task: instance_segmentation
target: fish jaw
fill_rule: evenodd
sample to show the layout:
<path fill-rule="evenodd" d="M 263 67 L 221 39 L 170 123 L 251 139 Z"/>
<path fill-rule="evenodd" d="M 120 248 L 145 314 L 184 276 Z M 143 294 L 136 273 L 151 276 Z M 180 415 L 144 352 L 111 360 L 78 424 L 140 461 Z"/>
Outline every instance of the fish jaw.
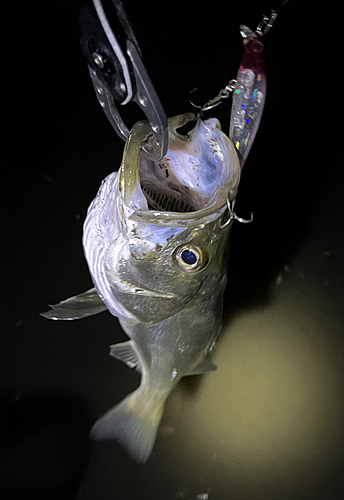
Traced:
<path fill-rule="evenodd" d="M 205 121 L 198 119 L 195 126 L 185 137 L 176 131 L 186 123 L 195 119 L 195 115 L 189 113 L 169 119 L 169 148 L 164 158 L 159 162 L 152 161 L 140 150 L 149 129 L 146 122 L 138 122 L 133 128 L 127 142 L 121 166 L 120 185 L 123 203 L 133 213 L 125 212 L 123 219 L 138 217 L 154 224 L 165 224 L 166 214 L 170 225 L 185 225 L 184 221 L 188 224 L 190 219 L 200 219 L 217 212 L 235 197 L 240 179 L 240 164 L 234 145 L 222 131 L 218 120 L 213 118 Z M 147 202 L 151 205 L 148 210 Z M 189 212 L 193 212 L 191 218 Z"/>

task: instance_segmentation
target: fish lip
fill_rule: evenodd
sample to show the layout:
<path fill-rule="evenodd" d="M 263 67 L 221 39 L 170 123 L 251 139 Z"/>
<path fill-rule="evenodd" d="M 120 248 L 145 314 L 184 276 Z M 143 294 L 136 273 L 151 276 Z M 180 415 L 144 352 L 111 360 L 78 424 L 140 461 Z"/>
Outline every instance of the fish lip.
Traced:
<path fill-rule="evenodd" d="M 207 222 L 213 219 L 220 218 L 227 207 L 227 203 L 235 199 L 237 192 L 237 187 L 234 189 L 229 189 L 223 186 L 215 194 L 213 202 L 206 207 L 197 211 L 189 212 L 174 212 L 154 210 L 134 210 L 128 218 L 130 220 L 138 222 L 142 222 L 142 221 L 157 225 L 167 225 L 171 227 L 183 227 L 193 223 L 200 223 L 203 219 Z"/>

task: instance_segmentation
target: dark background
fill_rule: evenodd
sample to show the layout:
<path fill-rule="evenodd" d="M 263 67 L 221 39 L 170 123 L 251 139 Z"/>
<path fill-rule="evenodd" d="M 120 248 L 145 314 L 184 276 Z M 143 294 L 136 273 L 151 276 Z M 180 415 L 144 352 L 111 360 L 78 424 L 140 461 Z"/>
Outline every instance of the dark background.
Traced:
<path fill-rule="evenodd" d="M 96 99 L 85 62 L 79 48 L 78 3 L 64 0 L 57 2 L 20 2 L 7 9 L 3 18 L 2 82 L 5 111 L 3 133 L 2 234 L 3 306 L 0 348 L 1 371 L 0 390 L 1 417 L 0 488 L 4 498 L 102 499 L 173 499 L 178 488 L 173 479 L 156 477 L 156 459 L 144 469 L 131 461 L 118 445 L 105 445 L 97 453 L 87 434 L 96 417 L 138 385 L 138 376 L 107 357 L 107 346 L 125 338 L 116 320 L 107 313 L 75 323 L 48 322 L 38 315 L 50 304 L 89 289 L 91 283 L 81 246 L 82 226 L 86 211 L 104 177 L 119 166 L 124 145 L 111 128 Z M 334 189 L 343 185 L 342 122 L 342 39 L 333 4 L 291 0 L 265 39 L 268 91 L 264 115 L 256 141 L 244 169 L 236 210 L 242 218 L 254 211 L 255 223 L 249 226 L 235 225 L 231 236 L 232 254 L 229 271 L 231 285 L 225 295 L 225 320 L 229 322 L 232 312 L 269 302 L 269 290 L 284 262 L 291 263 L 305 240 L 310 226 L 330 201 Z M 240 23 L 255 28 L 263 16 L 278 5 L 268 2 L 157 2 L 133 2 L 124 2 L 143 54 L 144 63 L 168 116 L 190 111 L 187 92 L 200 85 L 207 101 L 236 76 L 242 53 Z M 339 457 L 316 490 L 282 492 L 273 498 L 339 498 L 343 480 L 338 476 Z M 343 257 L 343 203 L 322 219 L 336 235 L 337 253 Z M 217 116 L 227 131 L 231 99 L 208 116 Z M 124 112 L 129 125 L 142 117 L 134 106 Z M 163 470 L 173 466 L 160 449 L 159 461 Z M 210 500 L 244 499 L 238 492 L 237 497 L 209 496 Z M 112 492 L 104 487 L 112 476 L 115 486 Z M 256 496 L 246 495 L 245 499 L 264 498 L 259 491 Z M 180 498 L 188 498 L 185 492 L 178 493 Z M 336 298 L 344 304 L 344 295 Z"/>

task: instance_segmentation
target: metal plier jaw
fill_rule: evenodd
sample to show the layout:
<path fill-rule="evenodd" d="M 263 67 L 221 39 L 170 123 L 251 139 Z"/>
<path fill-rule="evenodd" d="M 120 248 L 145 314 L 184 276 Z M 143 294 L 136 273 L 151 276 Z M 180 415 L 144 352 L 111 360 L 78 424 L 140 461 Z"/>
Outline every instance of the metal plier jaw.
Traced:
<path fill-rule="evenodd" d="M 151 125 L 151 134 L 143 146 L 148 157 L 153 160 L 158 161 L 166 154 L 168 147 L 168 121 L 163 108 L 141 59 L 137 42 L 120 0 L 112 0 L 106 11 L 104 7 L 106 0 L 92 0 L 94 10 L 83 11 L 81 15 L 81 27 L 82 31 L 81 46 L 88 62 L 90 74 L 98 100 L 111 124 L 119 136 L 125 141 L 129 136 L 129 132 L 115 104 L 124 105 L 131 101 L 135 101 L 143 111 Z M 114 30 L 110 23 L 110 19 L 113 24 Z"/>

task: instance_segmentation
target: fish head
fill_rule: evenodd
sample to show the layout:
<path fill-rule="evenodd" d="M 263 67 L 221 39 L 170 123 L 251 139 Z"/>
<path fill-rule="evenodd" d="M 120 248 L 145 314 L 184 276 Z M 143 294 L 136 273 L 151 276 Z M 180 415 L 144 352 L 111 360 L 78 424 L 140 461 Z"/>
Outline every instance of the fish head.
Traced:
<path fill-rule="evenodd" d="M 127 142 L 120 171 L 119 185 L 120 195 L 118 212 L 120 219 L 121 234 L 111 242 L 104 254 L 104 273 L 110 288 L 113 299 L 132 315 L 133 320 L 149 325 L 155 324 L 198 302 L 212 299 L 221 301 L 226 282 L 227 241 L 231 223 L 226 224 L 228 217 L 228 204 L 235 198 L 240 178 L 240 165 L 234 146 L 227 136 L 222 132 L 217 119 L 197 120 L 194 128 L 186 135 L 179 134 L 177 129 L 195 118 L 193 114 L 186 114 L 169 119 L 169 148 L 165 157 L 159 162 L 149 160 L 143 149 L 149 128 L 147 123 L 141 122 L 135 125 Z"/>

